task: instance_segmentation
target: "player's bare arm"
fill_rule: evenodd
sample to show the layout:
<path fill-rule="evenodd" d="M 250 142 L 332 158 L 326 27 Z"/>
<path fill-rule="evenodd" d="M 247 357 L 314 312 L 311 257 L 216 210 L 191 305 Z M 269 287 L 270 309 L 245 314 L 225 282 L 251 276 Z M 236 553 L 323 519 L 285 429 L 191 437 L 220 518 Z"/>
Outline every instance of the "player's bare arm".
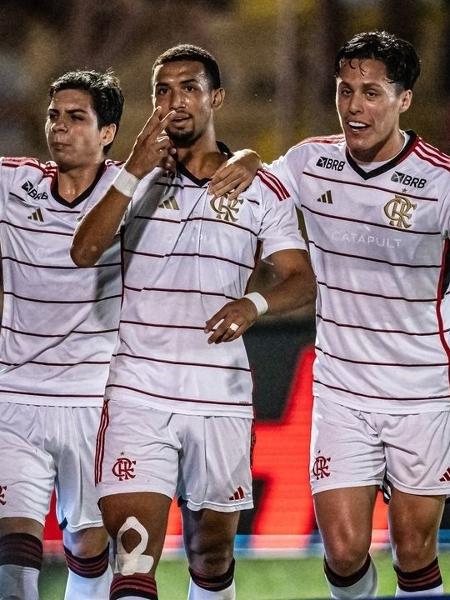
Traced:
<path fill-rule="evenodd" d="M 316 295 L 315 277 L 311 268 L 307 252 L 303 250 L 289 249 L 276 252 L 269 257 L 270 265 L 280 282 L 264 294 L 264 298 L 268 306 L 266 314 L 277 315 L 295 310 L 313 303 Z M 239 337 L 256 322 L 258 315 L 257 307 L 252 300 L 244 297 L 226 304 L 206 322 L 205 333 L 213 332 L 208 339 L 208 343 L 217 343 L 233 341 Z"/>
<path fill-rule="evenodd" d="M 71 256 L 76 265 L 83 267 L 88 267 L 94 265 L 102 255 L 105 250 L 110 247 L 119 228 L 138 181 L 159 165 L 167 169 L 170 165 L 170 158 L 174 150 L 172 144 L 164 130 L 175 114 L 173 110 L 160 120 L 160 108 L 157 106 L 137 137 L 132 150 L 122 170 L 115 181 L 105 195 L 89 212 L 81 222 L 75 233 L 71 249 Z"/>
<path fill-rule="evenodd" d="M 262 167 L 261 157 L 254 151 L 249 149 L 245 149 L 236 152 L 234 155 L 219 167 L 213 176 L 209 185 L 209 192 L 216 198 L 229 194 L 230 199 L 236 199 L 241 193 L 247 189 L 253 180 L 258 169 Z"/>

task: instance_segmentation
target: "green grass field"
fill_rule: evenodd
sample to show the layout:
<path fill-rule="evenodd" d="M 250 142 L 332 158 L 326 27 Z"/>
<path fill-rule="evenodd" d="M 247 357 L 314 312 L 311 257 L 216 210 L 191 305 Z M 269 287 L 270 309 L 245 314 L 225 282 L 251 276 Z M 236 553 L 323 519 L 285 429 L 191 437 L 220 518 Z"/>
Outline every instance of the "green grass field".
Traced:
<path fill-rule="evenodd" d="M 238 600 L 293 600 L 309 598 L 327 598 L 327 589 L 322 572 L 322 562 L 320 558 L 309 557 L 297 559 L 253 559 L 237 558 L 236 581 L 238 593 Z M 185 600 L 188 582 L 186 563 L 181 560 L 163 560 L 158 567 L 158 587 L 160 600 Z M 41 600 L 62 600 L 65 580 L 65 566 L 59 559 L 44 565 L 41 578 Z M 374 554 L 379 576 L 379 596 L 393 595 L 395 591 L 395 576 L 392 569 L 390 553 L 381 552 Z M 450 553 L 441 554 L 440 563 L 444 580 L 445 590 L 450 592 Z"/>

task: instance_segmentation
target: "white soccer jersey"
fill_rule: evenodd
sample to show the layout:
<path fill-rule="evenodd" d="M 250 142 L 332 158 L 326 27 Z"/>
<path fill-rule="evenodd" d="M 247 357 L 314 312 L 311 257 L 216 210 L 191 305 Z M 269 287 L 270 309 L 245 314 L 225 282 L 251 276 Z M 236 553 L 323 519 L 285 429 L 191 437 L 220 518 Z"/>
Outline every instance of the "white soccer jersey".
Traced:
<path fill-rule="evenodd" d="M 223 197 L 213 200 L 207 191 L 208 180 L 198 180 L 181 168 L 176 176 L 170 178 L 158 168 L 139 186 L 125 225 L 123 239 L 124 271 L 124 299 L 121 315 L 118 349 L 113 358 L 105 397 L 119 401 L 134 398 L 160 409 L 178 413 L 207 415 L 252 416 L 252 378 L 242 337 L 230 343 L 208 345 L 204 330 L 205 322 L 227 302 L 241 297 L 245 292 L 249 277 L 253 270 L 261 242 L 263 258 L 283 249 L 305 249 L 305 245 L 298 232 L 294 206 L 285 189 L 273 175 L 261 172 L 250 188 L 236 200 L 230 201 Z"/>
<path fill-rule="evenodd" d="M 57 193 L 57 168 L 54 162 L 41 163 L 31 158 L 3 158 L 0 164 L 0 239 L 2 260 L 4 299 L 0 344 L 0 401 L 32 404 L 82 406 L 101 405 L 111 356 L 117 335 L 121 296 L 120 260 L 119 243 L 115 244 L 93 268 L 78 269 L 72 261 L 69 252 L 75 227 L 82 216 L 106 192 L 119 168 L 111 161 L 106 161 L 105 166 L 92 185 L 75 202 L 67 203 Z"/>
<path fill-rule="evenodd" d="M 353 408 L 386 413 L 410 413 L 450 409 L 449 366 L 450 353 L 448 335 L 450 324 L 449 269 L 450 159 L 410 131 L 408 143 L 397 157 L 367 172 L 352 159 L 347 150 L 343 136 L 310 139 L 293 148 L 283 157 L 274 162 L 271 168 L 292 187 L 296 202 L 303 213 L 309 239 L 310 254 L 318 285 L 317 316 L 317 357 L 314 368 L 314 392 L 316 396 L 332 400 Z"/>

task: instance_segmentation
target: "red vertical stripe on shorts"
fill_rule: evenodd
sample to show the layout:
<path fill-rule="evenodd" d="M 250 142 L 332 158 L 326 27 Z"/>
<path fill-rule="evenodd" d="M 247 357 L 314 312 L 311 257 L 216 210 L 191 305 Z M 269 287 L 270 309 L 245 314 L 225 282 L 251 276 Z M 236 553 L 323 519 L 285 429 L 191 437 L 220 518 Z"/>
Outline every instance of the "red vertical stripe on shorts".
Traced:
<path fill-rule="evenodd" d="M 103 406 L 100 423 L 97 435 L 96 445 L 95 466 L 95 483 L 96 485 L 101 481 L 102 477 L 102 466 L 104 455 L 104 447 L 106 430 L 109 424 L 109 415 L 108 408 L 109 400 L 105 400 Z"/>

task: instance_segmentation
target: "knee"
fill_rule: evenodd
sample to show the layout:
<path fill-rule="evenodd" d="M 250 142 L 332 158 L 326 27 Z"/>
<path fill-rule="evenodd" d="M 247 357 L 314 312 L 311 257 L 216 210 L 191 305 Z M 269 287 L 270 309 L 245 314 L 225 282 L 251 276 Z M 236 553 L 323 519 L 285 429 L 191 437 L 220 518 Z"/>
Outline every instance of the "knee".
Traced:
<path fill-rule="evenodd" d="M 228 540 L 203 540 L 201 539 L 194 542 L 192 540 L 186 547 L 190 570 L 207 577 L 213 577 L 221 575 L 227 572 L 233 562 L 233 542 Z"/>
<path fill-rule="evenodd" d="M 429 563 L 436 555 L 437 548 L 436 547 L 437 542 L 434 535 L 408 529 L 402 532 L 400 536 L 398 533 L 393 541 L 393 546 L 396 562 L 400 569 L 407 571 L 418 569 Z"/>
<path fill-rule="evenodd" d="M 83 560 L 92 558 L 104 553 L 107 552 L 108 544 L 108 536 L 104 528 L 100 527 L 89 528 L 76 532 L 69 532 L 65 531 L 63 536 L 64 540 L 64 545 L 66 552 Z"/>
<path fill-rule="evenodd" d="M 367 559 L 370 545 L 370 542 L 362 539 L 356 536 L 338 536 L 327 542 L 325 549 L 326 561 L 330 568 L 336 573 L 342 576 L 347 576 L 351 575 L 360 569 Z"/>

